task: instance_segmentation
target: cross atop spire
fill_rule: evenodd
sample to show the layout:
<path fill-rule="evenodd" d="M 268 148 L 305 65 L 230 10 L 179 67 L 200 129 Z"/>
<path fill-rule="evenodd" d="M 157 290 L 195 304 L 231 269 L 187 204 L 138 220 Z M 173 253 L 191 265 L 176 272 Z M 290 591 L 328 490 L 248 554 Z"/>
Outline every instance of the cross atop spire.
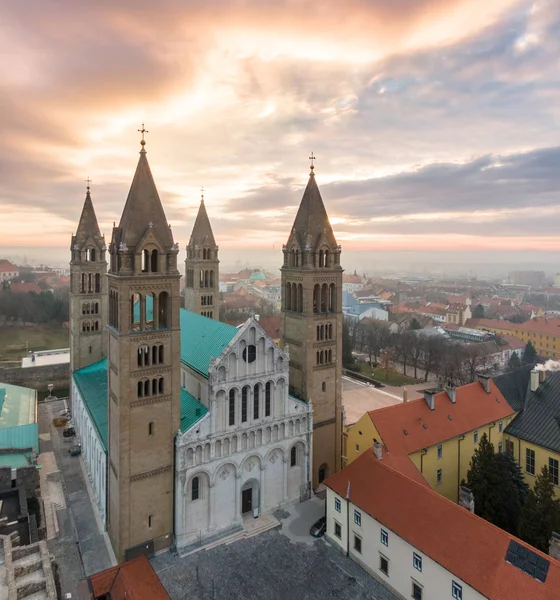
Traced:
<path fill-rule="evenodd" d="M 143 122 L 142 124 L 142 129 L 138 129 L 138 133 L 139 131 L 142 135 L 142 139 L 141 142 L 142 150 L 144 150 L 144 147 L 146 143 L 145 138 L 145 134 L 148 133 L 149 133 L 149 131 L 145 129 L 145 126 Z"/>
<path fill-rule="evenodd" d="M 201 189 L 201 201 L 203 204 L 204 200 L 204 186 L 202 186 Z"/>
<path fill-rule="evenodd" d="M 314 168 L 314 160 L 316 160 L 316 158 L 313 152 L 311 152 L 311 156 L 309 158 L 311 162 L 311 167 L 310 165 L 311 173 L 309 174 L 313 174 Z"/>
<path fill-rule="evenodd" d="M 92 181 L 89 177 L 85 180 L 85 181 L 87 185 L 87 187 L 86 188 L 88 193 L 90 190 L 90 185 Z"/>

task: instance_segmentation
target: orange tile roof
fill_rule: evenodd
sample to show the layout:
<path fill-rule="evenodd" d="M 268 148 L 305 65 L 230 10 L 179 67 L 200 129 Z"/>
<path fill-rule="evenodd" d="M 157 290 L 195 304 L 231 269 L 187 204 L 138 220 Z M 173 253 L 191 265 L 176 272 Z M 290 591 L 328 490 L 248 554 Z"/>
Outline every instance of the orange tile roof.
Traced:
<path fill-rule="evenodd" d="M 326 480 L 325 485 L 344 498 L 350 481 L 350 501 L 379 522 L 490 600 L 551 600 L 558 597 L 560 586 L 560 563 L 426 487 L 393 469 L 385 459 L 379 460 L 368 450 L 344 469 Z M 539 556 L 549 561 L 550 567 L 544 584 L 506 561 L 505 557 L 509 544 L 512 540 L 530 549 Z"/>
<path fill-rule="evenodd" d="M 12 263 L 6 259 L 1 259 L 0 262 L 0 271 L 4 272 L 15 272 L 13 271 L 19 272 L 19 268 Z"/>
<path fill-rule="evenodd" d="M 281 327 L 281 316 L 269 316 L 267 317 L 260 317 L 259 324 L 268 335 L 273 339 L 277 339 L 280 337 Z"/>
<path fill-rule="evenodd" d="M 95 599 L 110 593 L 111 600 L 169 600 L 169 596 L 145 555 L 142 555 L 120 565 L 95 574 L 89 577 Z"/>
<path fill-rule="evenodd" d="M 500 329 L 505 330 L 512 330 L 519 329 L 521 325 L 519 324 L 514 324 L 508 321 L 503 320 L 491 319 L 487 319 L 481 318 L 479 319 L 473 318 L 466 320 L 465 326 L 472 328 L 484 328 L 484 327 Z"/>
<path fill-rule="evenodd" d="M 12 283 L 10 286 L 10 290 L 14 293 L 27 293 L 32 292 L 40 294 L 42 290 L 37 284 L 29 282 L 21 282 L 19 283 Z"/>
<path fill-rule="evenodd" d="M 435 410 L 431 410 L 423 398 L 371 411 L 368 413 L 389 452 L 396 454 L 409 454 L 452 438 L 473 430 L 481 426 L 514 414 L 514 410 L 507 402 L 493 381 L 490 381 L 490 394 L 487 394 L 482 384 L 477 382 L 456 388 L 456 402 L 452 403 L 446 392 L 436 393 L 434 397 Z"/>
<path fill-rule="evenodd" d="M 513 335 L 505 334 L 500 334 L 499 337 L 505 341 L 507 345 L 500 346 L 501 351 L 509 349 L 512 350 L 517 349 L 521 349 L 525 347 L 525 343 L 521 340 Z"/>
<path fill-rule="evenodd" d="M 560 318 L 551 318 L 539 317 L 515 326 L 518 329 L 522 331 L 538 333 L 550 335 L 560 335 Z"/>

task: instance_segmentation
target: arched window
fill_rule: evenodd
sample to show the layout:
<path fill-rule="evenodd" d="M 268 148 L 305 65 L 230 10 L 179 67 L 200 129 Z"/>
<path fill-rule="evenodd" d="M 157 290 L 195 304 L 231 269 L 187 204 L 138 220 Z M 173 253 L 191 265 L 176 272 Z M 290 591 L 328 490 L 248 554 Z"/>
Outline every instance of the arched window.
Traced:
<path fill-rule="evenodd" d="M 287 310 L 291 310 L 291 283 L 286 283 L 285 294 L 285 309 Z"/>
<path fill-rule="evenodd" d="M 145 379 L 144 382 L 144 396 L 146 396 L 146 397 L 150 395 L 150 383 L 149 379 Z"/>
<path fill-rule="evenodd" d="M 92 293 L 93 287 L 93 276 L 94 275 L 90 274 L 88 276 L 88 293 Z"/>
<path fill-rule="evenodd" d="M 137 396 L 138 398 L 142 398 L 144 394 L 144 386 L 143 381 L 138 381 L 137 388 Z"/>
<path fill-rule="evenodd" d="M 95 291 L 96 293 L 100 293 L 101 289 L 101 278 L 100 280 L 101 275 L 98 273 L 96 274 L 95 275 Z"/>
<path fill-rule="evenodd" d="M 210 283 L 210 287 L 213 288 L 214 286 L 214 272 L 212 269 L 210 272 L 210 280 L 209 278 Z"/>
<path fill-rule="evenodd" d="M 319 267 L 323 267 L 324 265 L 324 255 L 323 250 L 320 250 L 319 253 Z"/>
<path fill-rule="evenodd" d="M 325 250 L 324 257 L 324 265 L 325 267 L 329 267 L 330 266 L 329 261 L 329 251 L 327 250 Z"/>
<path fill-rule="evenodd" d="M 158 360 L 159 364 L 163 364 L 164 362 L 164 345 L 162 344 L 160 344 L 158 350 Z"/>
<path fill-rule="evenodd" d="M 326 283 L 322 285 L 321 292 L 321 307 L 320 312 L 323 313 L 327 312 L 328 302 L 328 286 Z"/>
<path fill-rule="evenodd" d="M 322 392 L 326 392 L 326 382 L 322 382 Z"/>
<path fill-rule="evenodd" d="M 328 339 L 332 339 L 332 324 L 329 324 L 328 327 Z"/>
<path fill-rule="evenodd" d="M 150 437 L 154 435 L 154 422 L 150 422 L 148 425 L 148 434 Z"/>
<path fill-rule="evenodd" d="M 328 351 L 328 362 L 331 363 L 332 361 L 332 351 L 330 348 Z"/>
<path fill-rule="evenodd" d="M 207 271 L 204 271 L 204 286 L 205 288 L 209 287 L 209 271 L 205 270 Z"/>
<path fill-rule="evenodd" d="M 151 254 L 151 272 L 158 272 L 158 252 L 157 250 L 153 250 Z"/>
<path fill-rule="evenodd" d="M 290 457 L 290 465 L 291 467 L 295 467 L 297 464 L 297 450 L 296 446 L 294 446 L 291 448 Z"/>
<path fill-rule="evenodd" d="M 265 417 L 269 417 L 271 414 L 271 406 L 272 386 L 272 382 L 268 381 L 265 386 Z"/>
<path fill-rule="evenodd" d="M 259 384 L 254 385 L 253 404 L 253 417 L 255 420 L 260 418 L 259 417 Z"/>
<path fill-rule="evenodd" d="M 204 288 L 204 271 L 202 270 L 200 270 L 199 279 L 199 286 L 200 288 Z"/>
<path fill-rule="evenodd" d="M 320 327 L 321 326 L 317 325 L 317 331 L 316 338 L 318 342 L 320 339 Z"/>
<path fill-rule="evenodd" d="M 152 379 L 152 395 L 156 395 L 157 393 L 158 386 L 158 382 L 156 378 Z"/>
<path fill-rule="evenodd" d="M 158 390 L 159 394 L 163 394 L 164 392 L 164 379 L 165 378 L 161 377 L 158 382 Z"/>
<path fill-rule="evenodd" d="M 299 262 L 300 256 L 299 250 L 296 250 L 295 255 L 295 266 L 297 267 L 299 266 Z"/>
<path fill-rule="evenodd" d="M 302 311 L 303 313 L 303 286 L 300 282 L 297 287 L 297 311 L 301 313 Z"/>
<path fill-rule="evenodd" d="M 82 273 L 81 278 L 81 293 L 86 293 L 86 274 Z"/>
<path fill-rule="evenodd" d="M 320 306 L 320 301 L 321 289 L 319 284 L 314 285 L 313 300 L 313 312 L 318 314 Z"/>
<path fill-rule="evenodd" d="M 233 426 L 235 423 L 235 389 L 231 388 L 229 392 L 229 419 L 228 421 L 230 426 Z"/>
<path fill-rule="evenodd" d="M 330 289 L 329 287 L 330 292 L 329 303 L 329 311 L 331 312 L 335 312 L 336 310 L 336 289 L 335 284 L 330 284 Z"/>
<path fill-rule="evenodd" d="M 247 422 L 248 418 L 247 410 L 248 406 L 249 387 L 245 385 L 242 389 L 241 410 L 241 422 Z"/>
<path fill-rule="evenodd" d="M 169 296 L 167 292 L 161 292 L 159 295 L 158 307 L 159 309 L 159 328 L 167 328 L 170 326 L 169 311 Z"/>
<path fill-rule="evenodd" d="M 320 363 L 320 353 L 318 350 L 316 353 L 316 364 L 319 365 Z"/>
<path fill-rule="evenodd" d="M 199 499 L 199 477 L 194 477 L 191 484 L 191 501 L 195 501 Z"/>

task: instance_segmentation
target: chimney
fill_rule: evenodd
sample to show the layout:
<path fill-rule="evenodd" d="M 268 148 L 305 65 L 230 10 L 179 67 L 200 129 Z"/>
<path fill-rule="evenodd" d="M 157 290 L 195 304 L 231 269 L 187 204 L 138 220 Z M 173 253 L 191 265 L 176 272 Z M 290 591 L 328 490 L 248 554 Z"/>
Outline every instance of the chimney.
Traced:
<path fill-rule="evenodd" d="M 539 385 L 543 383 L 546 379 L 546 371 L 543 369 L 538 372 L 539 374 Z"/>
<path fill-rule="evenodd" d="M 432 411 L 435 410 L 435 395 L 437 392 L 437 390 L 431 389 L 427 390 L 423 390 L 424 398 L 426 402 Z"/>
<path fill-rule="evenodd" d="M 448 386 L 446 389 L 447 394 L 452 403 L 455 404 L 456 402 L 456 390 L 455 386 Z"/>
<path fill-rule="evenodd" d="M 549 541 L 549 550 L 548 554 L 553 558 L 560 560 L 560 534 L 553 531 L 551 537 Z"/>
<path fill-rule="evenodd" d="M 530 388 L 531 392 L 536 392 L 539 386 L 539 372 L 535 370 L 532 370 L 530 374 Z"/>
<path fill-rule="evenodd" d="M 403 403 L 409 402 L 408 401 L 408 397 L 407 386 L 404 386 L 402 391 L 403 401 L 402 399 Z"/>
<path fill-rule="evenodd" d="M 490 377 L 486 375 L 478 374 L 477 376 L 478 380 L 483 386 L 487 394 L 490 394 Z"/>
<path fill-rule="evenodd" d="M 380 442 L 374 441 L 374 445 L 373 449 L 375 457 L 379 460 L 381 460 L 383 456 L 383 446 Z"/>

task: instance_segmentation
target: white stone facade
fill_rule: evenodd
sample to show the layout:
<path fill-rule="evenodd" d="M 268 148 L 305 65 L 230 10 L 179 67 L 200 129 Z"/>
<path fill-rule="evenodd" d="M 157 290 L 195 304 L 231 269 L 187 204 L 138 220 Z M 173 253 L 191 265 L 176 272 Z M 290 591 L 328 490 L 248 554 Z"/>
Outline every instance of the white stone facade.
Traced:
<path fill-rule="evenodd" d="M 72 406 L 72 418 L 77 437 L 82 446 L 82 456 L 90 481 L 93 494 L 93 499 L 98 509 L 102 524 L 105 529 L 106 515 L 106 477 L 107 455 L 96 428 L 86 407 L 77 385 L 73 379 L 71 392 Z"/>
<path fill-rule="evenodd" d="M 249 319 L 219 356 L 211 361 L 208 379 L 198 397 L 210 412 L 177 439 L 175 525 L 177 547 L 187 547 L 227 533 L 241 527 L 244 513 L 252 517 L 307 498 L 311 488 L 312 424 L 312 405 L 289 396 L 289 356 L 275 344 L 254 319 Z M 194 391 L 202 378 L 183 363 L 182 383 L 185 388 Z"/>

